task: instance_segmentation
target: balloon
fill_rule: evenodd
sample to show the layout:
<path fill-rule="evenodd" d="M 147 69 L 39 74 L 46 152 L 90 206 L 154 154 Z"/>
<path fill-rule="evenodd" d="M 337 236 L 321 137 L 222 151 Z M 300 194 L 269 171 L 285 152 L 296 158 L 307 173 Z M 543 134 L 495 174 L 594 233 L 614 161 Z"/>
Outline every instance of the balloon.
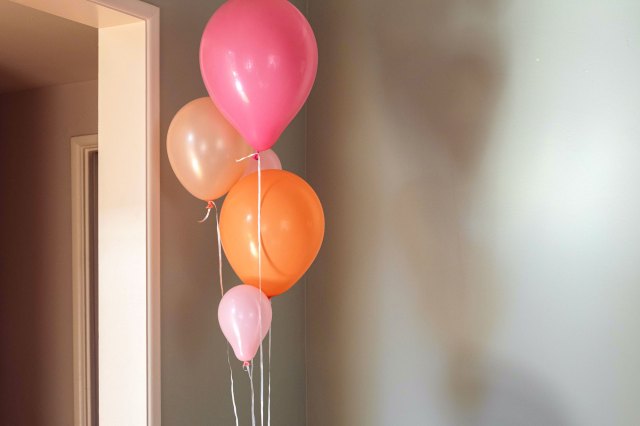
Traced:
<path fill-rule="evenodd" d="M 269 297 L 278 295 L 287 290 L 297 282 L 313 262 L 322 243 L 324 232 L 324 217 L 321 203 L 313 190 L 304 180 L 292 173 L 280 170 L 267 170 L 262 173 L 262 209 L 261 213 L 262 265 L 262 290 Z M 247 284 L 259 287 L 257 224 L 257 195 L 258 173 L 253 173 L 240 179 L 227 195 L 221 211 L 220 232 L 223 248 L 232 267 L 238 276 Z"/>
<path fill-rule="evenodd" d="M 318 59 L 317 44 L 311 27 L 300 11 L 287 0 L 229 0 L 216 11 L 209 21 L 202 36 L 200 48 L 200 67 L 204 82 L 211 97 L 223 114 L 257 151 L 263 151 L 271 147 L 301 108 L 309 94 L 316 76 Z"/>
<path fill-rule="evenodd" d="M 239 360 L 247 362 L 253 359 L 262 341 L 266 335 L 271 325 L 272 315 L 271 303 L 264 294 L 254 287 L 246 285 L 238 285 L 226 292 L 220 302 L 218 309 L 218 320 L 223 333 L 233 349 L 236 356 Z"/>
<path fill-rule="evenodd" d="M 189 192 L 196 197 L 206 201 L 214 200 L 225 194 L 243 174 L 246 164 L 236 162 L 236 160 L 252 153 L 250 146 L 245 143 L 240 135 L 226 120 L 207 96 L 192 101 L 181 108 L 171 122 L 167 137 L 167 152 L 171 166 L 178 179 Z"/>
<path fill-rule="evenodd" d="M 261 167 L 263 171 L 272 169 L 277 170 L 282 170 L 282 166 L 280 161 L 278 157 L 274 151 L 270 149 L 260 152 Z M 247 164 L 243 176 L 245 176 L 254 172 L 257 172 L 258 168 L 258 164 L 257 157 L 254 156 L 246 160 Z"/>

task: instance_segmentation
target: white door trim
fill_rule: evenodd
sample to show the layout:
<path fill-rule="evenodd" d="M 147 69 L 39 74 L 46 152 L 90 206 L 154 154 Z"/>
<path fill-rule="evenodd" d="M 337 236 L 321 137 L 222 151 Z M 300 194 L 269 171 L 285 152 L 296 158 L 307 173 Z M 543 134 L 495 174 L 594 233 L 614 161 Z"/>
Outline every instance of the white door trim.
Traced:
<path fill-rule="evenodd" d="M 91 332 L 92 303 L 91 302 L 90 281 L 92 272 L 90 259 L 87 255 L 90 246 L 89 175 L 89 164 L 90 154 L 98 151 L 98 139 L 97 135 L 71 137 L 71 159 L 72 245 L 72 282 L 73 304 L 74 406 L 74 426 L 91 426 L 92 413 L 95 408 L 91 396 L 92 383 L 95 379 L 92 373 L 91 345 L 94 337 Z"/>
<path fill-rule="evenodd" d="M 142 425 L 157 426 L 161 424 L 160 291 L 160 147 L 159 122 L 159 8 L 136 0 L 88 0 L 94 3 L 143 20 L 145 36 L 143 48 L 145 56 L 143 133 L 133 129 L 140 120 L 126 111 L 125 105 L 132 109 L 130 97 L 134 94 L 123 86 L 112 92 L 113 81 L 110 76 L 114 68 L 125 69 L 126 78 L 133 77 L 135 66 L 127 68 L 123 55 L 117 55 L 117 62 L 112 62 L 108 55 L 100 55 L 100 90 L 99 128 L 100 140 L 105 142 L 105 151 L 101 146 L 100 169 L 100 235 L 99 264 L 101 269 L 99 302 L 100 306 L 99 324 L 102 343 L 99 352 L 101 370 L 99 384 L 100 424 L 108 426 Z M 108 48 L 126 48 L 135 43 L 126 39 L 127 28 L 138 24 L 124 24 L 119 27 L 111 26 L 100 28 L 100 46 Z M 134 196 L 135 207 L 130 205 L 128 216 L 131 224 L 124 226 L 121 222 L 120 195 Z M 146 240 L 143 247 L 133 255 L 119 249 L 129 249 L 130 243 L 118 238 L 135 234 Z M 134 161 L 120 161 L 130 147 L 132 153 L 144 153 Z M 129 279 L 126 273 L 130 269 L 141 272 L 144 283 L 135 278 Z M 102 185 L 109 185 L 121 195 L 111 194 L 109 201 Z M 128 184 L 117 177 L 123 174 L 134 177 Z M 131 132 L 122 132 L 126 119 L 131 126 Z M 115 158 L 105 155 L 107 150 L 117 151 Z M 145 339 L 144 344 L 137 344 L 138 335 Z M 140 214 L 144 215 L 142 222 L 134 217 Z M 135 285 L 135 291 L 129 291 L 129 285 Z M 135 188 L 142 183 L 142 193 Z M 137 371 L 144 364 L 146 372 Z M 113 274 L 114 268 L 120 269 L 120 273 Z M 140 399 L 144 391 L 145 402 Z"/>
<path fill-rule="evenodd" d="M 146 325 L 146 425 L 151 426 L 161 426 L 161 304 L 160 275 L 160 79 L 160 8 L 137 0 L 86 0 L 130 16 L 134 16 L 144 21 L 146 35 L 145 44 L 146 66 L 145 81 L 146 89 L 145 138 L 146 155 L 145 159 L 146 215 L 146 297 L 144 309 Z M 106 390 L 99 382 L 101 396 L 106 391 L 116 395 L 119 391 L 116 386 Z M 103 425 L 106 419 L 101 416 L 100 420 Z M 121 340 L 126 341 L 126 336 Z"/>

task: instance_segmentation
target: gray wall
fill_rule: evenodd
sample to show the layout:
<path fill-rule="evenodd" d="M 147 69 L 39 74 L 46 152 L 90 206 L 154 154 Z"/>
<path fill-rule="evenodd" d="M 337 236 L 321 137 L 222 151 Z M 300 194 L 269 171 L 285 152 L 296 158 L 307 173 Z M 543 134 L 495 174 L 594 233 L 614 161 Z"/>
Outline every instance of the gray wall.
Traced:
<path fill-rule="evenodd" d="M 308 276 L 307 305 L 308 426 L 397 425 L 514 425 L 583 426 L 640 424 L 640 320 L 637 307 L 640 294 L 639 160 L 640 62 L 640 4 L 636 1 L 412 0 L 397 2 L 378 0 L 310 0 L 308 10 L 320 47 L 320 74 L 308 105 L 307 176 L 326 208 L 326 238 L 321 254 Z"/>
<path fill-rule="evenodd" d="M 233 424 L 225 341 L 217 323 L 217 308 L 220 298 L 217 271 L 215 224 L 211 220 L 202 225 L 196 222 L 203 217 L 205 204 L 191 196 L 180 184 L 171 170 L 165 150 L 166 132 L 172 118 L 179 108 L 192 99 L 207 95 L 199 70 L 198 53 L 200 38 L 206 22 L 222 1 L 196 0 L 185 1 L 165 0 L 151 0 L 161 11 L 161 126 L 162 148 L 161 173 L 161 197 L 162 375 L 162 422 L 166 426 L 190 425 Z M 305 423 L 305 338 L 304 317 L 305 285 L 304 280 L 283 296 L 274 299 L 272 382 L 272 423 L 279 425 L 300 425 Z M 285 168 L 301 175 L 305 173 L 305 119 L 303 111 L 274 147 Z M 249 399 L 248 380 L 237 360 L 231 359 L 235 369 L 236 393 L 242 424 L 249 423 Z M 225 287 L 239 283 L 225 260 Z M 304 10 L 304 1 L 298 1 L 297 6 Z"/>
<path fill-rule="evenodd" d="M 0 348 L 0 424 L 31 426 L 41 425 L 66 426 L 73 424 L 73 365 L 71 249 L 71 185 L 70 140 L 72 136 L 97 133 L 98 81 L 90 81 L 0 95 Z"/>

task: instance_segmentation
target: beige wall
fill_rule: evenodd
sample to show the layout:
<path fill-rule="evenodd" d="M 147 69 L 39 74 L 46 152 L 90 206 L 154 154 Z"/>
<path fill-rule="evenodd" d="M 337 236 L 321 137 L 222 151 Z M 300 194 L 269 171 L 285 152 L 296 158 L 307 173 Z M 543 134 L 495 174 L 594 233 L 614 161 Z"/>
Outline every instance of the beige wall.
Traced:
<path fill-rule="evenodd" d="M 640 58 L 640 3 L 630 0 L 603 2 L 496 0 L 411 0 L 399 3 L 379 0 L 311 0 L 309 13 L 320 45 L 320 72 L 308 109 L 308 177 L 325 206 L 327 235 L 323 249 L 307 280 L 308 426 L 461 425 L 633 426 L 640 423 L 640 319 L 637 307 L 640 294 L 639 162 Z"/>
<path fill-rule="evenodd" d="M 72 329 L 70 137 L 78 135 L 97 133 L 97 81 L 92 81 L 0 95 L 0 236 L 0 361 L 0 424 L 67 426 L 73 424 L 73 376 Z"/>
<path fill-rule="evenodd" d="M 217 273 L 215 222 L 196 223 L 205 214 L 205 203 L 194 198 L 181 186 L 172 171 L 166 155 L 166 132 L 171 120 L 180 107 L 191 100 L 206 95 L 199 68 L 198 53 L 200 38 L 206 22 L 223 1 L 191 0 L 182 2 L 173 0 L 151 0 L 147 2 L 160 6 L 161 16 L 161 204 L 162 366 L 162 425 L 189 425 L 234 424 L 230 393 L 225 341 L 217 322 L 217 308 L 220 298 Z M 274 300 L 273 339 L 272 409 L 274 425 L 300 425 L 305 423 L 304 304 L 305 283 L 301 282 L 290 292 Z M 302 175 L 305 171 L 305 121 L 303 112 L 287 130 L 275 147 L 285 168 Z M 235 361 L 236 396 L 242 424 L 249 424 L 249 402 L 248 378 L 240 369 L 240 363 Z M 225 283 L 226 287 L 239 284 L 225 260 Z M 297 1 L 297 5 L 304 10 L 304 1 Z"/>

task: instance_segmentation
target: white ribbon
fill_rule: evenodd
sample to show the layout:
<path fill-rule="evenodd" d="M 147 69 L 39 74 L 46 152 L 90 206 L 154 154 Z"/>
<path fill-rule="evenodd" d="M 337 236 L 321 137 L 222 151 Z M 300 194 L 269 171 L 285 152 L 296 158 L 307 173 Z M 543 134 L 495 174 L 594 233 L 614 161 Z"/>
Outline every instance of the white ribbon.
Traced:
<path fill-rule="evenodd" d="M 257 199 L 258 205 L 257 229 L 258 241 L 258 265 L 259 287 L 260 292 L 258 301 L 259 305 L 259 326 L 260 334 L 262 331 L 262 310 L 261 306 L 262 302 L 262 258 L 261 251 L 262 253 L 261 222 L 261 157 L 259 153 L 256 153 L 258 165 L 258 195 Z M 262 339 L 260 342 L 260 371 L 261 377 L 260 390 L 261 406 L 260 404 L 261 412 L 261 426 L 264 426 L 264 375 L 263 350 Z"/>
<path fill-rule="evenodd" d="M 269 331 L 268 350 L 268 397 L 267 402 L 268 400 L 267 419 L 267 425 L 270 426 L 271 412 L 271 344 L 272 326 Z"/>
<path fill-rule="evenodd" d="M 237 159 L 236 158 L 236 162 L 240 162 L 250 158 L 257 158 L 259 161 L 259 154 L 260 153 L 257 152 L 253 153 L 244 157 Z"/>
<path fill-rule="evenodd" d="M 231 392 L 234 414 L 235 418 L 236 426 L 239 426 L 239 422 L 236 403 L 234 389 L 234 385 L 233 372 L 230 360 L 229 345 L 227 342 L 227 358 L 230 374 Z"/>
<path fill-rule="evenodd" d="M 209 217 L 211 209 L 215 207 L 215 203 L 212 201 L 208 201 L 206 208 L 207 210 L 206 214 L 203 219 L 199 220 L 198 223 L 202 223 L 206 221 Z M 216 210 L 217 212 L 217 207 Z"/>
<path fill-rule="evenodd" d="M 258 296 L 259 327 L 260 333 L 262 330 L 262 308 L 261 304 L 262 284 L 262 249 L 261 226 L 261 178 L 262 172 L 260 152 L 256 152 L 236 160 L 236 162 L 240 162 L 250 158 L 256 158 L 258 163 L 257 172 L 258 172 L 257 217 L 258 258 L 258 273 L 260 294 Z M 264 426 L 264 366 L 263 345 L 261 339 L 260 346 L 260 414 L 261 426 Z M 269 360 L 268 409 L 268 414 L 267 421 L 270 426 L 270 380 L 271 340 L 271 332 L 269 329 Z"/>
<path fill-rule="evenodd" d="M 255 398 L 254 394 L 253 377 L 253 368 L 252 364 L 246 363 L 245 366 L 247 372 L 249 377 L 250 382 L 251 398 L 251 402 L 252 422 L 252 426 L 255 426 L 256 422 L 255 417 Z"/>
<path fill-rule="evenodd" d="M 218 210 L 214 201 L 208 201 L 207 206 L 207 212 L 204 218 L 197 222 L 201 223 L 205 222 L 208 218 L 212 209 L 214 209 L 215 213 L 218 253 L 218 264 L 219 280 L 221 293 L 221 297 L 224 296 L 223 276 L 222 269 L 222 251 Z M 235 397 L 233 373 L 232 367 L 230 362 L 229 345 L 227 341 L 227 358 L 230 374 L 230 387 L 236 426 L 239 426 L 239 422 Z"/>

